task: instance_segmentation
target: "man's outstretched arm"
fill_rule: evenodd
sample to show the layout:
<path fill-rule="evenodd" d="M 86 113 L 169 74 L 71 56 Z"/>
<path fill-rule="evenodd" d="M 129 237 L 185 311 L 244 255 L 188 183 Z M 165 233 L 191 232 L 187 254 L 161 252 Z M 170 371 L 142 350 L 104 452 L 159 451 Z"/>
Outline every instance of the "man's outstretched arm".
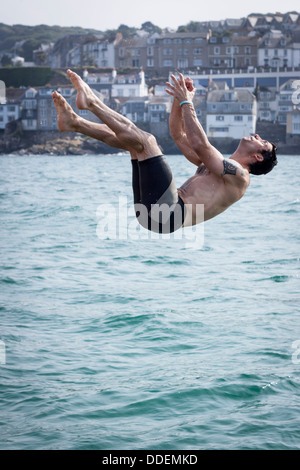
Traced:
<path fill-rule="evenodd" d="M 191 103 L 186 103 L 181 106 L 181 110 L 186 134 L 189 144 L 198 157 L 210 171 L 219 175 L 222 175 L 224 170 L 223 162 L 224 158 L 220 152 L 214 147 L 210 143 L 205 132 L 198 119 L 192 102 L 193 94 L 188 89 L 182 74 L 179 74 L 180 78 L 179 82 L 173 74 L 171 77 L 174 83 L 174 85 L 167 83 L 169 89 L 165 90 L 176 99 L 179 104 L 185 101 L 189 101 Z"/>
<path fill-rule="evenodd" d="M 182 74 L 179 74 L 180 78 L 179 82 L 173 74 L 171 77 L 174 83 L 174 85 L 167 83 L 169 90 L 165 90 L 176 99 L 181 106 L 181 110 L 183 118 L 186 135 L 189 143 L 192 149 L 209 170 L 219 176 L 223 176 L 227 182 L 238 186 L 246 184 L 246 176 L 243 168 L 237 161 L 225 159 L 221 153 L 213 146 L 210 143 L 197 117 L 192 101 L 193 97 L 193 93 L 188 90 L 187 86 Z"/>

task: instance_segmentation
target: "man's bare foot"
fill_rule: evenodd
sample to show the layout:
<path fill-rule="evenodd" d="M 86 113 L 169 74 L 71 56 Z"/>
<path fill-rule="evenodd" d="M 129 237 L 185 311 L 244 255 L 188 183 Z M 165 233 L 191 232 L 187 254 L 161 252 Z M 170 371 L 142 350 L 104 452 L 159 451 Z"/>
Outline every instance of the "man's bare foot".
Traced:
<path fill-rule="evenodd" d="M 52 95 L 57 115 L 57 126 L 60 132 L 76 132 L 77 128 L 77 125 L 79 118 L 67 102 L 62 95 L 55 91 L 52 94 Z"/>
<path fill-rule="evenodd" d="M 77 91 L 76 106 L 77 104 L 78 109 L 82 110 L 86 110 L 90 109 L 92 103 L 95 99 L 95 95 L 94 94 L 90 88 L 81 78 L 81 77 L 74 72 L 69 69 L 67 73 L 73 85 Z"/>

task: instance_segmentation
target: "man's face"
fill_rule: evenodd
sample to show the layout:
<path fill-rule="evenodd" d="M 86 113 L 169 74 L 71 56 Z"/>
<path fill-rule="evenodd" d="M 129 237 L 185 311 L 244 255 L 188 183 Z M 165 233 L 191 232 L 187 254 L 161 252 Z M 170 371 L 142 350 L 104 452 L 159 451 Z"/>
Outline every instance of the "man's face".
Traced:
<path fill-rule="evenodd" d="M 266 140 L 262 140 L 260 136 L 257 133 L 253 136 L 245 137 L 241 139 L 239 146 L 244 150 L 245 150 L 250 153 L 248 154 L 260 153 L 264 150 L 268 151 L 272 151 L 273 148 L 271 143 L 270 142 Z"/>

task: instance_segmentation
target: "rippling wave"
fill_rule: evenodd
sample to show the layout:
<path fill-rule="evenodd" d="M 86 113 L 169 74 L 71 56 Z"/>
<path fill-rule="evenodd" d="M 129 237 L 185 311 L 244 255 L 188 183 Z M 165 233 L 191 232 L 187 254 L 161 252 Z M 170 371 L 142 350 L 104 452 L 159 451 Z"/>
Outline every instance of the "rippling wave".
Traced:
<path fill-rule="evenodd" d="M 244 198 L 224 213 L 204 225 L 204 241 L 187 248 L 186 239 L 97 238 L 97 210 L 101 204 L 118 204 L 119 195 L 126 196 L 131 206 L 130 167 L 127 155 L 76 157 L 1 157 L 0 230 L 1 252 L 0 275 L 0 405 L 0 449 L 154 449 L 158 450 L 207 449 L 300 449 L 299 412 L 300 399 L 299 244 L 299 157 L 284 156 L 274 171 L 265 177 L 254 177 Z M 178 187 L 195 169 L 180 156 L 169 156 Z"/>

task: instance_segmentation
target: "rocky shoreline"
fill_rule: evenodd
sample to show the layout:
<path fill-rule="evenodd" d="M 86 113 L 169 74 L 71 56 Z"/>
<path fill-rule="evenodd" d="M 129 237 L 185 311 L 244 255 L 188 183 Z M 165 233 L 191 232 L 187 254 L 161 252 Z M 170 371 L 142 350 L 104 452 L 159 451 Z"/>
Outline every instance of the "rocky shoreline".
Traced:
<path fill-rule="evenodd" d="M 112 148 L 97 140 L 73 133 L 66 133 L 62 134 L 56 131 L 46 133 L 26 133 L 26 136 L 22 133 L 17 132 L 12 135 L 8 135 L 4 132 L 0 138 L 0 154 L 5 155 L 17 155 L 21 156 L 36 155 L 64 156 L 67 155 L 92 155 L 103 154 L 120 153 L 121 150 Z M 159 143 L 164 154 L 169 155 L 181 153 L 171 137 L 167 136 L 163 139 L 159 138 Z M 217 147 L 223 154 L 232 154 L 237 147 L 238 141 L 231 140 L 223 141 L 219 140 L 213 141 L 210 142 Z M 288 145 L 285 143 L 278 143 L 278 154 L 285 155 L 300 155 L 300 150 L 299 145 Z"/>

